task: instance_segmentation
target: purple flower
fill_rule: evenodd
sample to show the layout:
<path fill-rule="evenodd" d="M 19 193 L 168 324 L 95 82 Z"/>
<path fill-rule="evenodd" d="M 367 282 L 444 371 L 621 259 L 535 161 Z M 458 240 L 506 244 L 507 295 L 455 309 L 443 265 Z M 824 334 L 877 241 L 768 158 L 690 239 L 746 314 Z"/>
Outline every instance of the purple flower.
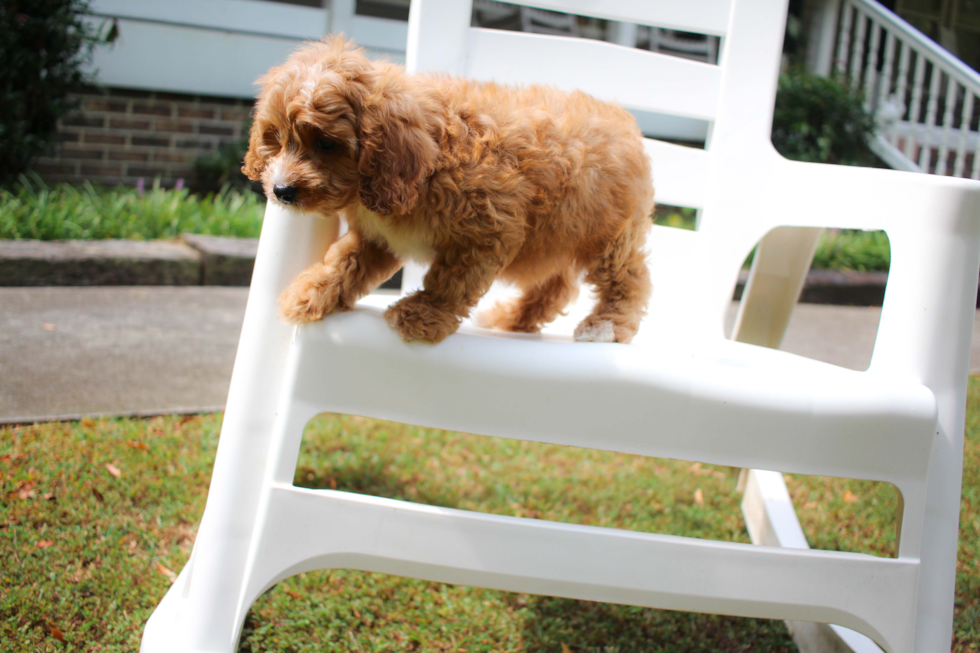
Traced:
<path fill-rule="evenodd" d="M 137 191 L 139 196 L 142 197 L 145 191 L 145 183 L 144 178 L 140 177 L 137 181 Z"/>
<path fill-rule="evenodd" d="M 183 189 L 184 187 L 184 179 L 179 177 L 176 181 L 175 189 L 179 191 Z"/>

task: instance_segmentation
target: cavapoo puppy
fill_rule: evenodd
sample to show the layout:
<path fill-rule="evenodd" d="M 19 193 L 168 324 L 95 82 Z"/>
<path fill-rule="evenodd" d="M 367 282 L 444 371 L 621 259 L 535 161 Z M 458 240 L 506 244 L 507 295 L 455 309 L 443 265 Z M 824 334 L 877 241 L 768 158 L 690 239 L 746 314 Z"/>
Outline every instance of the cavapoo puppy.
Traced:
<path fill-rule="evenodd" d="M 394 303 L 384 317 L 405 341 L 440 342 L 455 330 L 497 278 L 513 283 L 522 291 L 518 298 L 499 303 L 476 318 L 479 325 L 518 332 L 538 332 L 576 297 L 580 273 L 596 289 L 598 304 L 573 334 L 578 341 L 629 342 L 637 331 L 652 288 L 642 249 L 651 221 L 653 194 L 650 166 L 636 122 L 627 111 L 579 92 L 566 93 L 543 85 L 518 88 L 439 75 L 407 74 L 401 66 L 371 61 L 340 36 L 301 49 L 263 77 L 243 170 L 251 180 L 260 180 L 269 199 L 306 211 L 342 212 L 350 231 L 330 248 L 323 262 L 302 273 L 278 300 L 283 319 L 294 324 L 318 320 L 334 312 L 352 310 L 356 301 L 396 272 L 407 258 L 429 263 L 423 289 Z"/>

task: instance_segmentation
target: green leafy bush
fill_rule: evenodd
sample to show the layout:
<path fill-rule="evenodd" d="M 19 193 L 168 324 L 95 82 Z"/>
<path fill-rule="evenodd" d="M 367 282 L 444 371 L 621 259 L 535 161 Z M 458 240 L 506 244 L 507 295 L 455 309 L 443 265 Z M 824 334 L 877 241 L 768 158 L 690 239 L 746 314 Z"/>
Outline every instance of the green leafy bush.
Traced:
<path fill-rule="evenodd" d="M 90 60 L 95 43 L 114 40 L 113 28 L 103 37 L 100 30 L 83 20 L 82 15 L 88 11 L 88 0 L 4 0 L 0 5 L 0 138 L 0 184 L 9 183 L 27 169 L 32 159 L 47 148 L 54 137 L 57 120 L 77 106 L 71 91 L 91 81 L 81 68 Z"/>
<path fill-rule="evenodd" d="M 195 162 L 195 176 L 194 189 L 199 192 L 214 192 L 225 186 L 244 191 L 251 187 L 251 182 L 241 171 L 244 157 L 248 149 L 248 135 L 250 124 L 243 129 L 244 137 L 238 142 L 222 144 L 215 153 L 201 157 Z"/>
<path fill-rule="evenodd" d="M 194 196 L 185 189 L 171 190 L 160 188 L 159 184 L 144 192 L 130 188 L 99 189 L 87 183 L 80 187 L 65 185 L 47 187 L 39 180 L 22 177 L 20 185 L 10 190 L 0 189 L 0 239 L 37 239 L 42 240 L 119 238 L 142 240 L 177 237 L 186 232 L 201 234 L 243 237 L 258 237 L 264 208 L 264 199 L 250 191 L 240 192 L 227 187 L 205 196 Z"/>
<path fill-rule="evenodd" d="M 862 95 L 839 81 L 812 75 L 797 69 L 780 76 L 773 120 L 772 141 L 777 150 L 787 158 L 800 161 L 849 165 L 877 166 L 877 160 L 868 148 L 867 141 L 874 134 L 875 125 L 874 116 L 864 109 Z"/>

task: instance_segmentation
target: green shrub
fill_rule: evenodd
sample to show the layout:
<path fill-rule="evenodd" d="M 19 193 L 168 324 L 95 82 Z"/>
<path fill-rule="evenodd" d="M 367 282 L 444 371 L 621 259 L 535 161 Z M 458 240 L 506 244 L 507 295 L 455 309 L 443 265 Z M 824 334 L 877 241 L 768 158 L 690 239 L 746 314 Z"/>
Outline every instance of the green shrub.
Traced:
<path fill-rule="evenodd" d="M 772 141 L 778 152 L 787 158 L 800 161 L 849 165 L 877 166 L 877 160 L 868 148 L 867 141 L 874 134 L 875 125 L 874 116 L 864 109 L 862 95 L 839 81 L 811 75 L 801 70 L 792 70 L 779 78 L 772 132 Z"/>
<path fill-rule="evenodd" d="M 251 187 L 251 182 L 241 171 L 243 160 L 248 148 L 248 134 L 250 127 L 250 123 L 243 129 L 244 137 L 237 142 L 222 144 L 215 153 L 200 157 L 195 163 L 195 176 L 194 189 L 199 192 L 214 192 L 225 186 L 229 186 L 237 190 L 245 191 Z"/>
<path fill-rule="evenodd" d="M 163 189 L 157 184 L 145 192 L 130 188 L 98 189 L 87 183 L 80 187 L 65 185 L 47 187 L 39 180 L 22 177 L 20 185 L 10 190 L 0 189 L 0 239 L 38 239 L 42 240 L 119 238 L 141 240 L 177 237 L 184 232 L 203 234 L 242 237 L 258 237 L 264 208 L 264 199 L 249 191 L 241 192 L 225 187 L 218 192 L 200 196 L 191 195 L 187 189 L 171 190 Z"/>
<path fill-rule="evenodd" d="M 32 159 L 44 151 L 52 142 L 58 120 L 76 106 L 71 91 L 91 81 L 90 77 L 82 72 L 82 66 L 90 60 L 95 43 L 114 40 L 115 32 L 112 28 L 104 38 L 101 31 L 83 20 L 82 15 L 88 12 L 88 0 L 6 0 L 0 3 L 0 142 L 0 184 L 9 183 L 27 169 Z"/>

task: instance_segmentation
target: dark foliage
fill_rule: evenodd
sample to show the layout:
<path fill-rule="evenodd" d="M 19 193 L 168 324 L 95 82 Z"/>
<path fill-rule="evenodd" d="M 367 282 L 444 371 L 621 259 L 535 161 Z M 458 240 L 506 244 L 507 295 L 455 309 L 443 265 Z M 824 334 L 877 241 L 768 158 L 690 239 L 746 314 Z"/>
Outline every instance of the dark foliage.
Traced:
<path fill-rule="evenodd" d="M 90 59 L 94 47 L 98 42 L 112 40 L 113 35 L 111 27 L 103 37 L 102 28 L 84 20 L 83 16 L 88 10 L 88 0 L 0 0 L 0 137 L 0 184 L 9 183 L 28 168 L 33 158 L 47 149 L 54 138 L 57 121 L 76 106 L 71 91 L 91 81 L 81 69 Z"/>
<path fill-rule="evenodd" d="M 780 77 L 773 120 L 772 141 L 777 150 L 787 158 L 800 161 L 850 165 L 876 166 L 876 159 L 867 146 L 868 139 L 874 132 L 875 126 L 874 117 L 864 109 L 862 96 L 846 85 L 835 80 L 811 75 L 800 70 L 793 70 Z"/>
<path fill-rule="evenodd" d="M 193 183 L 194 190 L 199 193 L 216 192 L 226 186 L 242 191 L 252 188 L 252 184 L 242 171 L 243 160 L 248 148 L 248 140 L 249 124 L 243 130 L 244 137 L 236 142 L 223 144 L 214 153 L 198 158 L 195 164 L 195 179 Z"/>

